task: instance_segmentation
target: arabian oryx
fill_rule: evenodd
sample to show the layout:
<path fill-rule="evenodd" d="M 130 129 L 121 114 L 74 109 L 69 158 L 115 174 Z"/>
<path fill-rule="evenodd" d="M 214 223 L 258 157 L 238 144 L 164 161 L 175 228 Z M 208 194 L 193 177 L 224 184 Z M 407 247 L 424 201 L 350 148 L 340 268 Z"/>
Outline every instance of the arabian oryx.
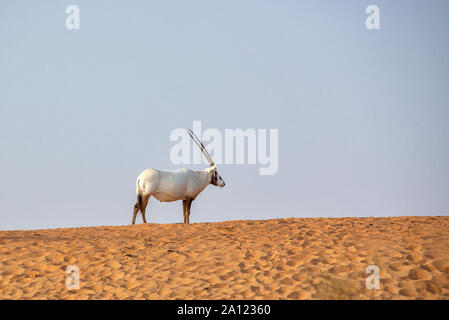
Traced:
<path fill-rule="evenodd" d="M 225 183 L 218 173 L 210 155 L 202 143 L 190 128 L 188 132 L 190 136 L 200 148 L 202 152 L 209 162 L 210 167 L 199 171 L 194 171 L 186 169 L 181 169 L 174 171 L 161 171 L 153 169 L 148 169 L 142 172 L 137 179 L 136 184 L 137 202 L 134 206 L 132 224 L 135 224 L 137 212 L 140 210 L 144 224 L 146 223 L 145 212 L 149 199 L 152 195 L 161 202 L 168 202 L 182 200 L 183 204 L 184 223 L 189 223 L 190 210 L 192 201 L 210 184 L 220 187 L 224 187 Z"/>

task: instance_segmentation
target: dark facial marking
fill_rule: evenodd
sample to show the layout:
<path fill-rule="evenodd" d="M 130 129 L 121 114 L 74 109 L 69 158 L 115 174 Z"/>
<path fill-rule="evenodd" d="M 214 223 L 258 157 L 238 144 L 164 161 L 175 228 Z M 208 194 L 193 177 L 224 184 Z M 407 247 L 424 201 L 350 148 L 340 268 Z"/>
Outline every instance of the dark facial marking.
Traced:
<path fill-rule="evenodd" d="M 216 171 L 214 171 L 211 178 L 211 182 L 210 183 L 217 186 L 218 181 L 217 176 L 217 175 Z"/>

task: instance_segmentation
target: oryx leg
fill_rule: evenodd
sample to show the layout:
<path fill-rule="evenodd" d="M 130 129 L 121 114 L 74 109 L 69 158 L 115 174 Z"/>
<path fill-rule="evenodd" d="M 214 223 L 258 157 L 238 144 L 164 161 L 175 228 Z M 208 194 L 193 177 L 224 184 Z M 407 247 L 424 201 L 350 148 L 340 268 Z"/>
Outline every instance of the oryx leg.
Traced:
<path fill-rule="evenodd" d="M 186 211 L 185 216 L 186 216 L 185 220 L 188 221 L 185 223 L 189 224 L 190 223 L 189 219 L 190 215 L 190 210 L 193 199 L 191 198 L 190 198 L 186 200 Z"/>
<path fill-rule="evenodd" d="M 187 200 L 183 200 L 183 210 L 184 224 L 188 223 L 187 222 Z"/>
<path fill-rule="evenodd" d="M 140 209 L 143 221 L 143 223 L 146 223 L 146 216 L 145 218 L 146 208 L 147 207 L 150 197 L 151 196 L 148 196 L 143 200 L 142 205 Z"/>
<path fill-rule="evenodd" d="M 140 207 L 138 203 L 137 203 L 134 205 L 134 209 L 132 219 L 132 225 L 136 224 L 135 223 L 137 212 L 139 211 Z"/>

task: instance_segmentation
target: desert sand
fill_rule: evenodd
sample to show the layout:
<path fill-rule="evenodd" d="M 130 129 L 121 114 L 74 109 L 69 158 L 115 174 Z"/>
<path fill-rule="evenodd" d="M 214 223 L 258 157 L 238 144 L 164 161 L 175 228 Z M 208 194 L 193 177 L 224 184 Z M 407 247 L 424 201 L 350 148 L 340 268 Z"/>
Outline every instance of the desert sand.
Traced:
<path fill-rule="evenodd" d="M 174 224 L 140 224 L 131 226 L 97 227 L 0 232 L 0 299 L 449 299 L 449 217 L 400 217 L 395 218 L 295 218 L 258 221 L 234 221 L 214 223 Z M 366 289 L 366 270 L 368 265 L 377 265 L 380 272 L 379 289 Z M 76 265 L 79 269 L 80 289 L 70 290 L 66 287 L 67 265 Z"/>

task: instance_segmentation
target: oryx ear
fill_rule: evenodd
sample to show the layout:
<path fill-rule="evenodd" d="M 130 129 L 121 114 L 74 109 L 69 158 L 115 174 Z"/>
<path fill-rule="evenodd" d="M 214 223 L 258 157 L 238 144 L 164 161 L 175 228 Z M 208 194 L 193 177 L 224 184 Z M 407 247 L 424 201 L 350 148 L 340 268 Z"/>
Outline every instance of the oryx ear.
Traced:
<path fill-rule="evenodd" d="M 215 170 L 216 168 L 216 164 L 213 165 L 208 168 L 208 171 L 211 172 Z"/>

